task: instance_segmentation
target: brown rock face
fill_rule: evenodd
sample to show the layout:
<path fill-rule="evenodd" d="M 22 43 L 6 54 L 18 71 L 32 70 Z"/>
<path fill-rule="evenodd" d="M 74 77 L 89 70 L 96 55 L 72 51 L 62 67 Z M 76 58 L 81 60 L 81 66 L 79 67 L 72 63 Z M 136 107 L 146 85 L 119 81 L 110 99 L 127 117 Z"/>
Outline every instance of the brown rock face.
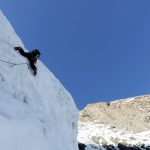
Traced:
<path fill-rule="evenodd" d="M 87 122 L 97 120 L 101 122 L 102 123 L 108 124 L 112 126 L 120 129 L 124 129 L 128 131 L 132 131 L 135 133 L 139 132 L 146 131 L 150 130 L 150 95 L 144 95 L 146 96 L 141 96 L 125 99 L 117 101 L 109 102 L 103 102 L 92 104 L 87 105 L 80 113 L 80 121 Z"/>

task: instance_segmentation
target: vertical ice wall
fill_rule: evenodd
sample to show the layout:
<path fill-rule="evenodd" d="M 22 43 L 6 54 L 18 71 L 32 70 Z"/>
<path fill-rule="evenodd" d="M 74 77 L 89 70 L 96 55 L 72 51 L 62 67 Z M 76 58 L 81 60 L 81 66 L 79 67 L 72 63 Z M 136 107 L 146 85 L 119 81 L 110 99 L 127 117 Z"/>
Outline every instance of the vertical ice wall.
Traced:
<path fill-rule="evenodd" d="M 77 150 L 77 127 L 78 111 L 74 102 L 70 94 L 47 68 L 39 61 L 37 65 L 38 69 L 38 73 L 36 77 L 33 76 L 27 66 L 28 65 L 23 65 L 11 67 L 6 63 L 0 62 L 0 149 L 5 150 Z M 23 63 L 28 61 L 13 50 L 13 46 L 20 46 L 25 47 L 13 29 L 10 24 L 0 10 L 0 60 L 3 60 L 15 63 Z"/>

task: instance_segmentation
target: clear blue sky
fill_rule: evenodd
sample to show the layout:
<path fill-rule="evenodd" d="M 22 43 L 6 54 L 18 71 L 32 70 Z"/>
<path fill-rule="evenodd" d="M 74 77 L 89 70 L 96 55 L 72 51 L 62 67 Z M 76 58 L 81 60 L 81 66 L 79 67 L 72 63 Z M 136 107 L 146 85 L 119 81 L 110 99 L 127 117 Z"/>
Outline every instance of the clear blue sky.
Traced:
<path fill-rule="evenodd" d="M 79 109 L 83 108 L 86 104 L 103 101 L 110 101 L 115 99 L 126 98 L 132 96 L 141 95 L 150 93 L 150 0 L 93 0 L 41 0 L 1 0 L 0 5 L 3 12 L 11 22 L 17 33 L 21 38 L 27 48 L 30 49 L 39 48 L 43 54 L 41 59 L 71 93 Z"/>

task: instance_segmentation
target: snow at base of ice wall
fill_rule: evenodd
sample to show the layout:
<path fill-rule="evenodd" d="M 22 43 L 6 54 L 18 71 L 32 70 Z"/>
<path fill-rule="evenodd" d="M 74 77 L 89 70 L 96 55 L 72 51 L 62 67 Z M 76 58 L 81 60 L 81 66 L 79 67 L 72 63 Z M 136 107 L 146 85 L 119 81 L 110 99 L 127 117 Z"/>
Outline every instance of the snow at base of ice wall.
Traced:
<path fill-rule="evenodd" d="M 38 72 L 36 77 L 32 75 L 26 64 L 10 67 L 8 63 L 0 62 L 0 149 L 3 150 L 78 150 L 77 141 L 77 129 L 78 111 L 72 97 L 69 93 L 55 77 L 45 66 L 42 62 L 38 61 L 37 68 L 38 68 Z M 13 29 L 8 21 L 0 10 L 0 60 L 3 60 L 15 63 L 25 63 L 27 62 L 26 58 L 22 57 L 15 51 L 13 49 L 14 46 L 20 46 L 25 47 Z"/>

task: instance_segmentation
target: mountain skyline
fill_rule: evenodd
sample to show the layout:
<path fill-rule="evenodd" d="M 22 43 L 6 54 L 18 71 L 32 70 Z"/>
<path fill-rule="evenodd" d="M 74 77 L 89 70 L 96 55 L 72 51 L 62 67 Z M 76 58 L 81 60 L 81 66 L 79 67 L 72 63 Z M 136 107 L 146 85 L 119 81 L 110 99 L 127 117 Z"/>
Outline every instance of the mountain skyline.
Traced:
<path fill-rule="evenodd" d="M 150 21 L 149 17 L 150 13 L 150 2 L 137 0 L 118 1 L 104 0 L 101 1 L 97 0 L 93 1 L 87 0 L 67 1 L 56 0 L 54 1 L 44 0 L 18 1 L 17 0 L 11 1 L 6 0 L 0 2 L 1 8 L 4 13 L 10 21 L 18 34 L 21 38 L 27 49 L 31 50 L 35 48 L 39 48 L 42 54 L 41 59 L 48 68 L 53 71 L 63 84 L 72 94 L 79 109 L 81 109 L 89 103 L 93 103 L 103 101 L 107 101 L 141 95 L 150 94 L 150 61 L 149 57 L 150 53 Z"/>

